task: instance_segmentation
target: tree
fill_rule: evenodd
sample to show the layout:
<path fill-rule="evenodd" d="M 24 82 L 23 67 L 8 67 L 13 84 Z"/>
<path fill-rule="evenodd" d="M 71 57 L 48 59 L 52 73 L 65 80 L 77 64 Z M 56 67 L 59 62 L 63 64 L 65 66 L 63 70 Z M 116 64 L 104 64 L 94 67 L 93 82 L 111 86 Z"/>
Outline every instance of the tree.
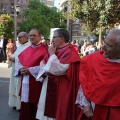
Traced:
<path fill-rule="evenodd" d="M 40 0 L 35 0 L 33 1 L 31 0 L 28 6 L 28 9 L 25 10 L 23 16 L 24 17 L 23 21 L 19 26 L 19 31 L 24 31 L 29 32 L 31 28 L 37 28 L 41 31 L 43 36 L 46 38 L 48 38 L 50 33 L 50 28 L 57 28 L 55 27 L 59 28 L 63 27 L 64 29 L 66 26 L 66 24 L 64 22 L 64 18 L 61 12 L 57 12 L 54 8 L 47 7 L 47 6 L 40 2 L 38 1 Z"/>
<path fill-rule="evenodd" d="M 81 19 L 81 21 L 87 28 L 87 29 L 89 32 L 90 33 L 95 30 L 97 29 L 95 28 L 99 29 L 100 33 L 99 31 L 99 44 L 101 44 L 102 36 L 102 31 L 106 29 L 106 28 L 109 29 L 115 25 L 116 24 L 120 24 L 120 14 L 119 16 L 120 10 L 120 1 L 118 0 L 70 0 L 71 5 L 73 6 L 71 11 L 70 11 L 72 19 L 73 18 L 77 18 Z"/>
<path fill-rule="evenodd" d="M 7 14 L 1 14 L 0 17 L 0 35 L 4 35 L 6 39 L 11 38 L 13 39 L 13 34 L 12 33 L 14 30 L 14 23 L 12 18 Z"/>

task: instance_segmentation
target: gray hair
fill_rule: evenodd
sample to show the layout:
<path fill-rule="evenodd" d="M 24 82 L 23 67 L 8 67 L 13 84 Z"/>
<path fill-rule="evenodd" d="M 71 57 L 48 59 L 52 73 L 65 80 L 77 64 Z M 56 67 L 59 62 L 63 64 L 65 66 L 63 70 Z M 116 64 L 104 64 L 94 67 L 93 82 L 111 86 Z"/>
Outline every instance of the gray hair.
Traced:
<path fill-rule="evenodd" d="M 63 28 L 58 28 L 60 29 L 55 29 L 57 30 L 53 31 L 58 33 L 58 36 L 64 37 L 66 43 L 70 42 L 69 41 L 69 34 L 68 30 L 67 30 Z"/>
<path fill-rule="evenodd" d="M 120 29 L 111 29 L 109 33 L 110 34 L 114 34 L 116 37 L 116 42 L 118 47 L 120 48 Z"/>
<path fill-rule="evenodd" d="M 22 35 L 26 37 L 27 39 L 28 37 L 28 33 L 23 31 L 18 34 L 24 34 Z"/>

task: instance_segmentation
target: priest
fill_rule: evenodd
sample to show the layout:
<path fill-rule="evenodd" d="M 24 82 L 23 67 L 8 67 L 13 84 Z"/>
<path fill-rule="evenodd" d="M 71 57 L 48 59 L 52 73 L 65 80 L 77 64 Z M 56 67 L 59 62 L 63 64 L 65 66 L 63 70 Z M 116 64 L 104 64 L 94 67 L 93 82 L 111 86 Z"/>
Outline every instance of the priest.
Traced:
<path fill-rule="evenodd" d="M 22 76 L 22 83 L 20 91 L 21 103 L 20 115 L 19 120 L 36 120 L 36 115 L 37 107 L 39 99 L 39 98 L 41 91 L 42 83 L 37 81 L 36 82 L 36 77 L 38 73 L 39 69 L 39 65 L 40 63 L 48 52 L 47 53 L 47 48 L 41 41 L 41 32 L 37 29 L 32 29 L 29 34 L 30 36 L 30 38 L 31 46 L 30 46 L 21 53 L 18 57 L 19 61 L 16 66 L 16 68 L 15 75 L 20 76 Z"/>
<path fill-rule="evenodd" d="M 92 120 L 119 120 L 120 118 L 120 102 L 119 98 L 120 94 L 120 76 L 119 78 L 120 72 L 120 29 L 112 29 L 108 34 L 105 39 L 103 47 L 103 48 L 104 49 L 84 57 L 81 62 L 80 71 L 80 83 L 81 85 L 78 94 L 77 104 L 83 108 L 83 111 L 85 115 L 89 118 L 92 118 Z M 84 120 L 81 115 L 78 120 Z"/>
<path fill-rule="evenodd" d="M 43 82 L 42 90 L 41 93 L 39 101 L 37 113 L 36 118 L 40 120 L 77 120 L 78 115 L 79 111 L 79 108 L 75 105 L 75 101 L 79 84 L 79 72 L 80 58 L 77 52 L 74 48 L 74 46 L 68 43 L 69 41 L 69 34 L 67 30 L 65 29 L 60 28 L 60 29 L 55 30 L 54 33 L 51 46 L 49 46 L 49 53 L 45 58 L 40 64 L 40 69 L 39 73 L 37 77 L 37 80 Z"/>
<path fill-rule="evenodd" d="M 19 110 L 21 105 L 19 93 L 20 88 L 21 84 L 21 77 L 18 78 L 14 77 L 15 67 L 16 62 L 17 64 L 18 59 L 18 55 L 23 51 L 29 46 L 30 46 L 31 43 L 30 42 L 28 39 L 28 34 L 25 32 L 21 32 L 18 34 L 18 38 L 20 45 L 14 53 L 14 54 L 11 55 L 9 61 L 8 66 L 9 68 L 12 67 L 11 77 L 10 77 L 9 92 L 9 99 L 8 103 L 10 107 L 13 107 L 13 109 Z"/>

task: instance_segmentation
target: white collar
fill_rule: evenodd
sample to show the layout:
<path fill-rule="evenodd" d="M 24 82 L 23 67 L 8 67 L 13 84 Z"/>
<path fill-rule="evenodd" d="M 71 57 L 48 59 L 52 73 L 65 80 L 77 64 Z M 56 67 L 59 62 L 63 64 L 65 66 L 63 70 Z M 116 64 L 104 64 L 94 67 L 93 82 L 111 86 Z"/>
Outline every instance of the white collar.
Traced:
<path fill-rule="evenodd" d="M 120 63 L 120 59 L 111 59 L 107 58 L 107 60 L 111 62 L 115 62 Z"/>

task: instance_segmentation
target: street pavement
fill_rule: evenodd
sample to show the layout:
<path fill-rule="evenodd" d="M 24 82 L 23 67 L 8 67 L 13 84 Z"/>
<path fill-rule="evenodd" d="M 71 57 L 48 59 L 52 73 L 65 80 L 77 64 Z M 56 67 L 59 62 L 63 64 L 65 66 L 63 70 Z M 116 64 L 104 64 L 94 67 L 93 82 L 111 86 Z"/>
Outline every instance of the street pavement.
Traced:
<path fill-rule="evenodd" d="M 8 68 L 8 64 L 6 63 L 0 63 L 0 120 L 18 120 L 19 118 L 19 112 L 15 110 L 14 110 L 8 106 L 8 102 L 9 92 L 8 94 L 9 86 L 9 82 L 11 70 L 11 68 Z"/>

